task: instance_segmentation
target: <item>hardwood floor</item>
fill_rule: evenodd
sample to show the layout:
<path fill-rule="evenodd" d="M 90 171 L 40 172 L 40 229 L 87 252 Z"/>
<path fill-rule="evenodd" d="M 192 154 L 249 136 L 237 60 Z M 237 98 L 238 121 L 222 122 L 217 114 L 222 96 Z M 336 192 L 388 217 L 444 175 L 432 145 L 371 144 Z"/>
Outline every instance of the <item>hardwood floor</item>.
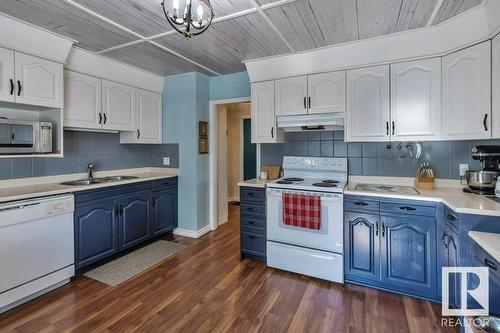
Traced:
<path fill-rule="evenodd" d="M 247 260 L 239 261 L 239 206 L 230 206 L 229 222 L 222 226 L 216 231 L 196 240 L 171 235 L 171 240 L 188 245 L 183 251 L 136 277 L 114 288 L 85 277 L 78 277 L 69 284 L 0 316 L 0 332 L 98 332 L 102 331 L 123 332 L 285 332 L 447 332 L 440 325 L 440 305 L 350 284 L 342 285 L 268 268 L 263 263 Z"/>

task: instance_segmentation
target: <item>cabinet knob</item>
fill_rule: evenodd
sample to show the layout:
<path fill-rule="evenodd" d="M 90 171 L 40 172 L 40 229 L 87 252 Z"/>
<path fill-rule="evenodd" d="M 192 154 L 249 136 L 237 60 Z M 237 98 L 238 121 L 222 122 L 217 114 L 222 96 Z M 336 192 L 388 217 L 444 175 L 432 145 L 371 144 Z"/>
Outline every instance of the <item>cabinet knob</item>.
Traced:
<path fill-rule="evenodd" d="M 401 210 L 408 211 L 416 211 L 416 208 L 408 206 L 402 206 L 398 208 Z"/>

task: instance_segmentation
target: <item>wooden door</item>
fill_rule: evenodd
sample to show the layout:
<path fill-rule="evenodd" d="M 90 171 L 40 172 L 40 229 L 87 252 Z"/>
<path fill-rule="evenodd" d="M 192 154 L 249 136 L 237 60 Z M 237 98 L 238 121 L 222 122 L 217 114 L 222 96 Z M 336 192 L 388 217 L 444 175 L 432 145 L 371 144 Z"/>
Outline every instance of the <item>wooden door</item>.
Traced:
<path fill-rule="evenodd" d="M 334 72 L 312 75 L 308 75 L 308 114 L 340 112 L 345 112 L 345 71 L 340 71 L 338 72 Z"/>
<path fill-rule="evenodd" d="M 401 63 L 391 65 L 391 140 L 396 141 L 431 140 L 435 140 L 441 138 L 441 58 L 430 59 Z"/>
<path fill-rule="evenodd" d="M 101 109 L 102 104 L 101 95 L 101 79 L 71 71 L 65 70 L 64 75 L 65 80 L 64 85 L 65 104 L 64 111 L 64 126 L 69 127 L 88 129 L 101 129 L 104 118 Z"/>
<path fill-rule="evenodd" d="M 386 141 L 390 140 L 390 134 L 389 123 L 390 119 L 389 98 L 389 66 L 378 66 L 347 71 L 347 91 L 346 134 L 346 141 Z"/>
<path fill-rule="evenodd" d="M 491 62 L 490 41 L 485 42 L 451 54 L 443 58 L 443 113 L 442 117 L 443 127 L 443 138 L 451 140 L 487 139 L 491 137 Z"/>

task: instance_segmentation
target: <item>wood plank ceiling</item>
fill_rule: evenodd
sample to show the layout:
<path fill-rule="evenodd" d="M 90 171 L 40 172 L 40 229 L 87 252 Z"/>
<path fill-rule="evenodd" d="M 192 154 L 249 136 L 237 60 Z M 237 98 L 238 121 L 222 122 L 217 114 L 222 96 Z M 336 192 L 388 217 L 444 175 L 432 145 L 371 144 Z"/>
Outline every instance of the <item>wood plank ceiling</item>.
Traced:
<path fill-rule="evenodd" d="M 195 71 L 208 75 L 227 74 L 246 70 L 241 60 L 291 53 L 413 29 L 443 22 L 480 4 L 483 0 L 261 0 L 211 0 L 215 15 L 214 23 L 205 33 L 188 40 L 172 30 L 163 15 L 159 0 L 0 0 L 0 11 L 21 20 L 76 40 L 79 47 L 123 62 L 163 76 Z"/>

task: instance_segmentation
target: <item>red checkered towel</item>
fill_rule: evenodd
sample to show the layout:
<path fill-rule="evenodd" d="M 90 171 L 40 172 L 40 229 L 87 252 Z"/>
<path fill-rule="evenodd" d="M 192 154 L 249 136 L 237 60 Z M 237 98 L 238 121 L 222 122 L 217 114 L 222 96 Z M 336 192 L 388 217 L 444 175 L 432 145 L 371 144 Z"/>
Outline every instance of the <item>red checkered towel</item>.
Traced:
<path fill-rule="evenodd" d="M 319 196 L 308 195 L 287 193 L 283 193 L 283 220 L 286 225 L 288 225 L 305 228 L 316 230 L 320 230 L 321 218 L 321 197 Z"/>

